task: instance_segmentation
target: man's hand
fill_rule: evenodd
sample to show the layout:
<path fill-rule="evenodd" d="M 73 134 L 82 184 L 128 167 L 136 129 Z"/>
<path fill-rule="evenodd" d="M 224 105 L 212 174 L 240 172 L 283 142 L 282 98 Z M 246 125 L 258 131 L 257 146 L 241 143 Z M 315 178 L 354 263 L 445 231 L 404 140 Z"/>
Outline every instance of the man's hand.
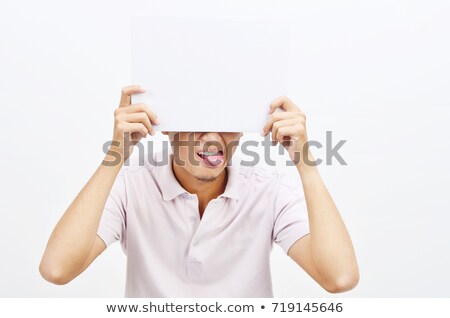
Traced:
<path fill-rule="evenodd" d="M 145 92 L 138 86 L 128 86 L 123 89 L 119 108 L 115 112 L 115 118 L 113 142 L 104 161 L 98 168 L 93 175 L 67 209 L 51 234 L 39 268 L 41 275 L 47 280 L 56 284 L 66 284 L 83 272 L 106 247 L 106 243 L 97 234 L 102 214 L 110 192 L 124 162 L 131 153 L 132 147 L 148 134 L 154 134 L 152 124 L 157 124 L 156 115 L 149 110 L 145 104 L 131 104 L 132 95 Z M 107 161 L 111 163 L 120 158 L 120 164 L 103 164 Z M 121 157 L 116 158 L 117 153 Z"/>
<path fill-rule="evenodd" d="M 270 106 L 269 113 L 269 118 L 261 133 L 264 137 L 270 132 L 275 143 L 280 142 L 288 151 L 291 159 L 295 163 L 300 176 L 306 201 L 310 233 L 297 241 L 289 248 L 288 255 L 299 265 L 315 280 L 328 291 L 333 293 L 345 291 L 354 288 L 359 280 L 359 269 L 351 240 L 341 216 L 320 175 L 308 147 L 308 143 L 305 114 L 288 98 L 283 96 L 273 101 Z M 278 108 L 285 110 L 280 112 L 274 112 Z"/>
<path fill-rule="evenodd" d="M 260 135 L 264 136 L 271 131 L 273 144 L 276 145 L 278 141 L 283 145 L 288 152 L 290 157 L 296 164 L 300 162 L 301 155 L 306 155 L 308 152 L 307 147 L 306 116 L 293 102 L 286 97 L 282 96 L 273 101 L 270 105 L 269 112 L 269 118 Z M 278 108 L 285 110 L 281 112 L 274 112 Z"/>
<path fill-rule="evenodd" d="M 133 95 L 145 92 L 140 86 L 135 85 L 129 86 L 123 88 L 119 107 L 114 111 L 114 125 L 113 142 L 110 148 L 120 153 L 125 161 L 131 154 L 133 147 L 143 138 L 149 134 L 154 136 L 153 124 L 159 124 L 157 117 L 145 104 L 132 104 L 131 99 Z"/>

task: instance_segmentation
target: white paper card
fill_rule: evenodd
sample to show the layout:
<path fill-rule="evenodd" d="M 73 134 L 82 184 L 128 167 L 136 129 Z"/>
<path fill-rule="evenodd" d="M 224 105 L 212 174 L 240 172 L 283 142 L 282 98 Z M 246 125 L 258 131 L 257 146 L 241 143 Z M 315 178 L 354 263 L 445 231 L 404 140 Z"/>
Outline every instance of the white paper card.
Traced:
<path fill-rule="evenodd" d="M 146 16 L 133 16 L 132 29 L 132 83 L 143 86 L 148 92 L 133 97 L 133 103 L 142 102 L 158 115 L 161 124 L 154 127 L 158 131 L 179 131 L 260 132 L 266 121 L 270 102 L 281 95 L 287 95 L 288 81 L 289 35 L 289 20 L 282 18 L 242 17 Z"/>

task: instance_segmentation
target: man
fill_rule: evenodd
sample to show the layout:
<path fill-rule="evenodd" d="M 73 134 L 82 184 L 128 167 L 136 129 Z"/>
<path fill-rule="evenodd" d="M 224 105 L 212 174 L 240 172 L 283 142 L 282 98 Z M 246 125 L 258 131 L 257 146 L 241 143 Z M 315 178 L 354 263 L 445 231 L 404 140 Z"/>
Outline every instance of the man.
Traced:
<path fill-rule="evenodd" d="M 168 165 L 140 164 L 123 165 L 136 144 L 146 135 L 154 135 L 153 126 L 159 124 L 156 116 L 145 104 L 131 104 L 132 95 L 144 92 L 138 85 L 123 88 L 120 106 L 115 112 L 113 141 L 103 162 L 66 211 L 52 233 L 40 265 L 41 276 L 54 284 L 66 284 L 81 273 L 113 242 L 120 240 L 127 257 L 126 297 L 272 297 L 270 270 L 270 254 L 273 242 L 279 244 L 285 252 L 319 284 L 330 293 L 351 290 L 359 281 L 359 271 L 351 240 L 339 213 L 318 172 L 308 148 L 304 113 L 285 96 L 271 102 L 268 120 L 261 135 L 272 134 L 272 139 L 282 143 L 295 163 L 301 182 L 296 186 L 286 181 L 282 173 L 272 172 L 257 166 L 247 167 L 235 162 L 229 164 L 242 133 L 178 132 L 164 132 L 170 139 L 173 151 Z M 124 142 L 127 134 L 131 136 L 131 143 Z M 278 107 L 284 111 L 275 112 Z"/>

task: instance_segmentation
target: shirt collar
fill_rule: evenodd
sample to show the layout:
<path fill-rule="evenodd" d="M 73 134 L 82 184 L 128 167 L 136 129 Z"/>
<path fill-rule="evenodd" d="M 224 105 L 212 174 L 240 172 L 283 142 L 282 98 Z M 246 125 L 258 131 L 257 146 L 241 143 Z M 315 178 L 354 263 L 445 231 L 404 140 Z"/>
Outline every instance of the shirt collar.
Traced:
<path fill-rule="evenodd" d="M 160 164 L 154 164 L 156 180 L 159 186 L 164 201 L 169 201 L 182 194 L 186 194 L 188 193 L 180 184 L 176 178 L 172 169 L 173 157 L 173 152 L 169 150 L 166 160 L 169 164 L 162 164 L 162 152 L 157 152 L 155 156 L 155 162 Z M 232 160 L 228 162 L 227 171 L 227 184 L 224 192 L 217 197 L 226 197 L 238 200 L 242 181 L 239 176 L 240 158 L 234 154 Z"/>

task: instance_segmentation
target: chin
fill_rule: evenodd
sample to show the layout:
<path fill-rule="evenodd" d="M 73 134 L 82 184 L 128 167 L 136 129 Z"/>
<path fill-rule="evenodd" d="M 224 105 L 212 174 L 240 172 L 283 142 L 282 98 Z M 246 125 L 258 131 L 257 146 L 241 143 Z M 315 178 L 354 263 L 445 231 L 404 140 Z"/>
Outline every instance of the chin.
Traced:
<path fill-rule="evenodd" d="M 208 183 L 215 181 L 218 178 L 216 177 L 205 177 L 201 176 L 203 177 L 196 177 L 196 180 L 201 182 Z"/>
<path fill-rule="evenodd" d="M 191 175 L 195 177 L 197 180 L 207 182 L 211 182 L 215 180 L 221 173 L 223 169 L 214 169 L 214 171 L 210 171 L 213 169 L 210 169 L 202 167 L 198 167 L 193 169 L 195 171 L 191 171 Z"/>

